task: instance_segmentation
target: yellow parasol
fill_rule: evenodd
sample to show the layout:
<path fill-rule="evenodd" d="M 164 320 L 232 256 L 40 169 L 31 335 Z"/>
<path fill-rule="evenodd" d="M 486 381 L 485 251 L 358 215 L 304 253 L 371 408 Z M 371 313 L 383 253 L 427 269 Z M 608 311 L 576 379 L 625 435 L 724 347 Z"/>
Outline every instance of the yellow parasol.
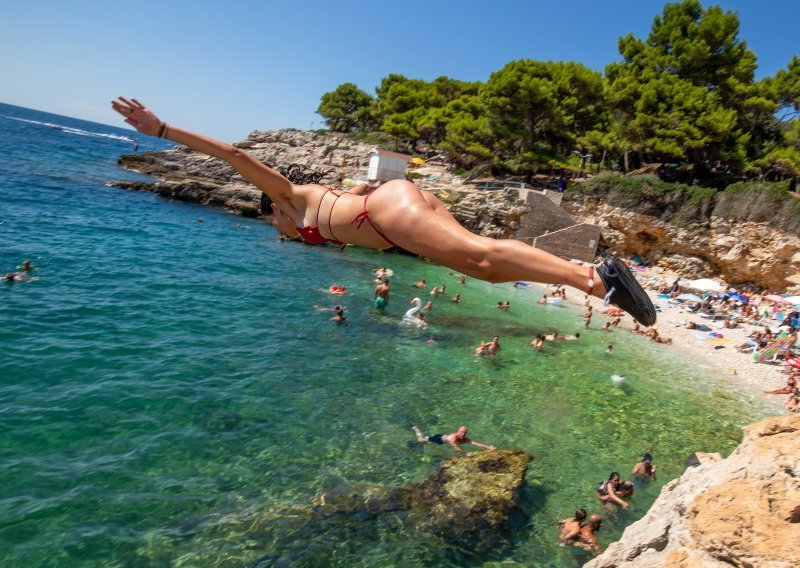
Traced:
<path fill-rule="evenodd" d="M 419 166 L 425 165 L 425 161 L 423 159 L 416 157 L 410 159 L 410 163 L 417 165 L 421 165 Z"/>

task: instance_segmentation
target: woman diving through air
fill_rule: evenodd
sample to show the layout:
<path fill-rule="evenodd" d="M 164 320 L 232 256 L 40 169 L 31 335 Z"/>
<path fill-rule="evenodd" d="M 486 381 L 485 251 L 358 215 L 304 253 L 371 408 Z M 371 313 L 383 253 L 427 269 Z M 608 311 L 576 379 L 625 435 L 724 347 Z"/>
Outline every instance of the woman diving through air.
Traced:
<path fill-rule="evenodd" d="M 515 240 L 498 240 L 476 235 L 461 226 L 434 195 L 421 191 L 413 183 L 403 180 L 389 181 L 363 195 L 346 192 L 340 193 L 320 185 L 297 185 L 240 149 L 229 144 L 164 123 L 156 115 L 137 100 L 120 97 L 111 106 L 142 134 L 165 138 L 227 162 L 241 175 L 270 198 L 272 211 L 269 221 L 284 236 L 299 236 L 308 244 L 350 244 L 376 249 L 397 246 L 470 276 L 491 282 L 526 281 L 568 285 L 602 298 L 628 312 L 643 325 L 650 326 L 656 321 L 656 312 L 649 298 L 622 261 L 610 256 L 598 268 L 581 266 Z"/>

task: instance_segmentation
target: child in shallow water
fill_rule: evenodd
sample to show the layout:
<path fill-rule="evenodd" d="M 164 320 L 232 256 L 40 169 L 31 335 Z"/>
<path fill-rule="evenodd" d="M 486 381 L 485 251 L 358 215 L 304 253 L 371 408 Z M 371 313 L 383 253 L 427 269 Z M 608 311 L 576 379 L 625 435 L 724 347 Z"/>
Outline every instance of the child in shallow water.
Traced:
<path fill-rule="evenodd" d="M 378 249 L 397 246 L 468 275 L 491 282 L 522 281 L 567 284 L 614 303 L 627 311 L 645 325 L 652 325 L 656 318 L 655 308 L 647 295 L 621 260 L 610 256 L 600 267 L 585 267 L 512 239 L 497 240 L 474 234 L 462 227 L 432 193 L 421 191 L 411 182 L 397 178 L 382 185 L 363 186 L 356 192 L 341 192 L 315 184 L 296 184 L 237 147 L 163 122 L 138 100 L 121 97 L 111 103 L 113 109 L 124 117 L 126 122 L 144 134 L 168 139 L 227 162 L 241 175 L 265 194 L 269 203 L 270 223 L 284 236 L 298 236 L 310 244 L 334 243 L 338 245 L 351 244 Z"/>

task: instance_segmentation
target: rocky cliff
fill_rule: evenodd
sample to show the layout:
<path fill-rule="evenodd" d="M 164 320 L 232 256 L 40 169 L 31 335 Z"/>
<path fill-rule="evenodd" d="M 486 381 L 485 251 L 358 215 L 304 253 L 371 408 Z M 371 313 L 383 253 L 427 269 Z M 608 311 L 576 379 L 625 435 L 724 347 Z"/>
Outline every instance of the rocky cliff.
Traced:
<path fill-rule="evenodd" d="M 800 564 L 800 415 L 768 418 L 746 428 L 742 444 L 725 460 L 717 455 L 700 455 L 701 465 L 687 469 L 681 477 L 666 484 L 646 516 L 626 529 L 619 542 L 613 544 L 599 557 L 587 564 L 586 568 L 695 568 L 731 567 L 791 568 Z"/>
<path fill-rule="evenodd" d="M 767 223 L 738 222 L 712 217 L 708 227 L 682 227 L 662 221 L 652 216 L 616 207 L 590 199 L 579 199 L 563 203 L 564 207 L 581 221 L 600 225 L 602 232 L 602 244 L 614 254 L 621 256 L 635 256 L 653 262 L 658 261 L 662 266 L 689 278 L 697 278 L 717 275 L 730 284 L 752 284 L 775 291 L 787 290 L 800 293 L 800 237 L 774 228 Z"/>

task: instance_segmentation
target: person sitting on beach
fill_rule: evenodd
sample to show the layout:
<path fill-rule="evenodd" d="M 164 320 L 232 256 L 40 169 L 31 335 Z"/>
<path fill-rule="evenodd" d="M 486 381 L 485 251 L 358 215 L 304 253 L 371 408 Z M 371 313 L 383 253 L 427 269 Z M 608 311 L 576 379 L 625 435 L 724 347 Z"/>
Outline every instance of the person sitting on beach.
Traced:
<path fill-rule="evenodd" d="M 657 343 L 666 344 L 672 343 L 672 338 L 665 338 L 660 336 L 657 328 L 653 327 L 645 331 L 644 335 L 648 337 L 652 341 Z"/>
<path fill-rule="evenodd" d="M 654 480 L 656 479 L 656 467 L 653 463 L 653 458 L 651 453 L 648 451 L 643 454 L 641 459 L 634 467 L 631 472 L 632 475 Z"/>
<path fill-rule="evenodd" d="M 580 534 L 583 523 L 587 516 L 587 511 L 581 508 L 576 510 L 573 517 L 561 520 L 558 524 L 560 530 L 560 534 L 559 538 L 562 543 L 571 544 L 580 538 Z"/>
<path fill-rule="evenodd" d="M 616 504 L 628 510 L 630 506 L 623 498 L 633 494 L 633 484 L 629 482 L 621 480 L 618 472 L 612 472 L 608 480 L 601 483 L 597 488 L 598 498 L 606 505 L 611 505 Z"/>
<path fill-rule="evenodd" d="M 800 386 L 796 386 L 793 392 L 790 393 L 784 406 L 787 411 L 794 413 L 800 412 Z"/>
<path fill-rule="evenodd" d="M 262 203 L 268 203 L 270 223 L 283 235 L 300 237 L 308 244 L 352 244 L 375 249 L 383 249 L 396 246 L 467 275 L 495 283 L 521 280 L 570 285 L 614 304 L 630 313 L 645 326 L 655 323 L 656 311 L 647 294 L 618 257 L 607 257 L 599 267 L 585 267 L 513 239 L 493 239 L 475 234 L 463 228 L 432 192 L 424 192 L 408 180 L 391 180 L 365 195 L 356 195 L 313 184 L 296 184 L 239 148 L 163 122 L 150 110 L 137 100 L 121 97 L 110 104 L 139 133 L 164 138 L 225 161 L 264 193 Z"/>
<path fill-rule="evenodd" d="M 458 293 L 452 298 L 452 302 L 457 303 L 461 303 L 462 301 L 462 299 L 459 293 Z"/>
<path fill-rule="evenodd" d="M 442 445 L 447 443 L 458 452 L 465 453 L 469 456 L 471 452 L 468 453 L 461 449 L 459 444 L 464 444 L 476 446 L 489 450 L 496 450 L 494 446 L 482 444 L 467 437 L 467 426 L 460 426 L 457 431 L 447 435 L 437 434 L 426 438 L 416 425 L 411 425 L 412 430 L 414 431 L 417 437 L 417 441 L 421 443 L 430 443 Z"/>
<path fill-rule="evenodd" d="M 596 514 L 589 515 L 588 522 L 581 529 L 579 540 L 574 544 L 588 551 L 592 551 L 599 555 L 602 551 L 602 549 L 597 542 L 596 535 L 602 525 L 603 517 Z"/>
<path fill-rule="evenodd" d="M 494 357 L 502 348 L 499 341 L 499 336 L 493 336 L 492 340 L 486 344 L 485 353 L 486 357 Z"/>
<path fill-rule="evenodd" d="M 797 380 L 795 375 L 790 375 L 787 379 L 787 383 L 785 386 L 775 390 L 769 391 L 764 390 L 763 392 L 766 394 L 792 394 L 795 390 L 797 386 Z"/>
<path fill-rule="evenodd" d="M 382 311 L 388 306 L 390 291 L 388 277 L 384 277 L 375 288 L 374 294 L 375 309 Z"/>
<path fill-rule="evenodd" d="M 615 317 L 611 322 L 611 327 L 618 327 L 621 322 L 621 317 Z"/>
<path fill-rule="evenodd" d="M 416 283 L 412 284 L 412 287 L 419 288 L 421 289 L 426 287 L 426 280 L 423 279 L 423 280 L 415 282 Z"/>

